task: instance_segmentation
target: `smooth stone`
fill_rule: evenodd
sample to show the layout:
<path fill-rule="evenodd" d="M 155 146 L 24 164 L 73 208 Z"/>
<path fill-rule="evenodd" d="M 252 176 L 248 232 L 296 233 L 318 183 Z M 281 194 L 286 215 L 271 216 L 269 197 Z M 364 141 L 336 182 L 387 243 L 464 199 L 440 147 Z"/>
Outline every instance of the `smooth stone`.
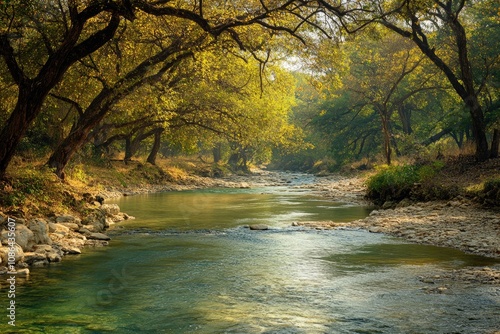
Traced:
<path fill-rule="evenodd" d="M 25 277 L 29 276 L 30 272 L 28 268 L 24 268 L 22 269 L 17 269 L 16 271 L 16 275 L 19 277 Z"/>
<path fill-rule="evenodd" d="M 251 225 L 249 226 L 250 230 L 267 230 L 270 228 L 266 225 L 262 224 L 254 224 L 256 225 Z"/>
<path fill-rule="evenodd" d="M 112 239 L 108 236 L 102 233 L 91 233 L 88 237 L 88 239 L 103 240 L 109 240 Z"/>
<path fill-rule="evenodd" d="M 61 248 L 64 253 L 71 254 L 81 254 L 81 250 L 77 247 L 71 246 L 65 246 Z"/>

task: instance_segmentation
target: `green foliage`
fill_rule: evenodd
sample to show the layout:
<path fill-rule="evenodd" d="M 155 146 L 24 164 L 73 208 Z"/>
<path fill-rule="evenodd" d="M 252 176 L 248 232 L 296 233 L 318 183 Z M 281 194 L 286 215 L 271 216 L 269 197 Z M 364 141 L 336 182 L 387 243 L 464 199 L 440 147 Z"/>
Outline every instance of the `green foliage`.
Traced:
<path fill-rule="evenodd" d="M 48 181 L 51 177 L 51 172 L 44 168 L 42 169 L 38 169 L 31 167 L 20 169 L 15 178 L 10 182 L 3 184 L 3 190 L 0 194 L 0 206 L 11 206 L 15 207 L 24 205 L 29 198 L 35 198 L 41 200 L 48 200 L 50 189 L 50 185 Z"/>
<path fill-rule="evenodd" d="M 427 196 L 431 193 L 437 197 L 443 197 L 446 195 L 430 181 L 444 166 L 444 162 L 438 161 L 429 164 L 415 165 L 387 166 L 379 167 L 379 171 L 367 180 L 367 196 L 374 201 L 375 204 L 380 205 L 387 201 L 400 201 L 405 198 L 414 197 L 421 198 Z M 421 192 L 422 183 L 426 183 L 425 192 Z"/>
<path fill-rule="evenodd" d="M 382 169 L 367 181 L 367 187 L 368 189 L 367 196 L 377 204 L 382 204 L 387 201 L 398 201 L 408 196 L 414 186 L 420 179 L 418 173 L 418 169 L 416 166 L 408 165 L 406 166 L 389 166 Z"/>
<path fill-rule="evenodd" d="M 79 182 L 86 183 L 88 180 L 88 176 L 85 171 L 83 166 L 79 164 L 74 166 L 68 170 L 67 175 L 73 180 L 75 180 Z"/>
<path fill-rule="evenodd" d="M 486 181 L 484 185 L 484 189 L 481 195 L 479 196 L 483 199 L 483 203 L 487 204 L 487 205 L 500 207 L 500 177 L 497 177 L 497 178 Z"/>

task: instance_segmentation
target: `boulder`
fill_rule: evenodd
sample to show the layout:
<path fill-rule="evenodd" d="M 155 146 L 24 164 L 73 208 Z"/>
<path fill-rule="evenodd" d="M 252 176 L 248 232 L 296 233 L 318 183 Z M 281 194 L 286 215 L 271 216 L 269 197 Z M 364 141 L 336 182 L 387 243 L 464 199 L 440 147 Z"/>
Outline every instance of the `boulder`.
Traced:
<path fill-rule="evenodd" d="M 34 240 L 35 244 L 46 244 L 51 245 L 52 241 L 49 236 L 49 228 L 48 223 L 43 220 L 39 219 L 37 219 L 29 221 L 28 225 L 29 229 L 33 232 L 34 236 Z"/>
<path fill-rule="evenodd" d="M 53 251 L 55 252 L 49 252 L 46 257 L 49 262 L 60 262 L 62 260 L 62 256 L 57 252 Z"/>
<path fill-rule="evenodd" d="M 42 244 L 38 244 L 40 245 L 35 245 L 33 248 L 35 253 L 45 254 L 45 253 L 54 251 L 54 248 L 50 245 Z"/>
<path fill-rule="evenodd" d="M 86 227 L 88 226 L 85 226 L 81 228 L 78 230 L 78 234 L 79 233 L 83 235 L 88 237 L 92 232 Z"/>
<path fill-rule="evenodd" d="M 71 223 L 67 222 L 69 223 L 59 223 L 59 225 L 61 225 L 69 229 L 70 230 L 74 231 L 78 231 L 80 228 L 80 226 L 76 223 Z"/>
<path fill-rule="evenodd" d="M 16 224 L 15 237 L 15 242 L 24 250 L 31 250 L 32 246 L 35 244 L 34 239 L 34 234 L 27 226 L 20 224 Z M 2 244 L 7 245 L 9 236 L 8 237 L 9 231 L 4 230 L 1 235 Z"/>
<path fill-rule="evenodd" d="M 250 230 L 267 230 L 270 228 L 266 225 L 262 224 L 254 224 L 249 226 Z"/>
<path fill-rule="evenodd" d="M 65 254 L 81 254 L 81 252 L 80 248 L 68 245 L 64 245 L 66 246 L 62 246 L 61 249 Z"/>
<path fill-rule="evenodd" d="M 25 268 L 21 269 L 17 269 L 16 271 L 17 273 L 16 272 L 17 277 L 28 277 L 30 273 L 30 270 L 28 268 Z"/>
<path fill-rule="evenodd" d="M 70 215 L 61 215 L 63 216 L 58 216 L 56 219 L 56 223 L 70 223 L 81 224 L 81 220 L 77 217 Z"/>
<path fill-rule="evenodd" d="M 22 262 L 24 261 L 24 252 L 22 248 L 17 244 L 15 244 L 14 249 L 14 259 L 15 263 Z M 8 259 L 10 248 L 8 247 L 0 246 L 0 256 L 2 259 L 2 264 L 8 265 Z"/>
<path fill-rule="evenodd" d="M 60 223 L 50 223 L 48 224 L 49 228 L 49 232 L 52 233 L 57 233 L 63 235 L 64 235 L 68 234 L 70 229 L 66 226 Z"/>
<path fill-rule="evenodd" d="M 92 213 L 87 216 L 82 222 L 85 227 L 90 230 L 96 232 L 101 232 L 105 230 L 106 224 L 106 214 L 103 210 L 99 209 L 95 209 Z M 91 229 L 87 226 L 84 225 L 90 225 L 94 227 Z"/>
<path fill-rule="evenodd" d="M 102 233 L 91 233 L 88 237 L 88 239 L 99 240 L 104 240 L 106 241 L 111 239 L 110 237 Z"/>
<path fill-rule="evenodd" d="M 118 205 L 116 204 L 103 204 L 100 209 L 109 217 L 111 217 L 119 214 L 120 213 L 120 209 Z"/>
<path fill-rule="evenodd" d="M 33 265 L 34 263 L 39 262 L 46 260 L 46 255 L 44 254 L 33 252 L 26 252 L 24 255 L 24 262 L 28 263 L 29 265 Z"/>

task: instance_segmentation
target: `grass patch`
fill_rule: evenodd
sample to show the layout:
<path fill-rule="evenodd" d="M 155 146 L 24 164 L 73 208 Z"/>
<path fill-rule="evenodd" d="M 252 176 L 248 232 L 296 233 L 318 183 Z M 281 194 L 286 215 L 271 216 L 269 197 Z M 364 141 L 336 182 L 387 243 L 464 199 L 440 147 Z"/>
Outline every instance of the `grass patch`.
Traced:
<path fill-rule="evenodd" d="M 64 209 L 65 195 L 65 190 L 62 183 L 51 170 L 44 166 L 39 166 L 27 165 L 22 168 L 15 168 L 10 174 L 8 178 L 0 183 L 0 187 L 3 191 L 0 192 L 0 208 L 7 211 L 15 211 L 26 214 L 33 212 L 51 213 L 55 211 L 64 212 L 68 211 Z"/>
<path fill-rule="evenodd" d="M 398 202 L 406 198 L 422 199 L 427 192 L 432 192 L 434 196 L 438 196 L 438 188 L 431 181 L 439 171 L 444 167 L 444 163 L 437 161 L 437 162 L 415 165 L 386 166 L 386 165 L 377 167 L 377 172 L 367 180 L 367 197 L 374 201 L 375 204 L 380 205 L 388 201 Z"/>
<path fill-rule="evenodd" d="M 500 207 L 500 177 L 496 177 L 498 178 L 491 179 L 484 182 L 483 190 L 478 192 L 478 197 L 485 205 L 489 206 L 493 206 Z"/>

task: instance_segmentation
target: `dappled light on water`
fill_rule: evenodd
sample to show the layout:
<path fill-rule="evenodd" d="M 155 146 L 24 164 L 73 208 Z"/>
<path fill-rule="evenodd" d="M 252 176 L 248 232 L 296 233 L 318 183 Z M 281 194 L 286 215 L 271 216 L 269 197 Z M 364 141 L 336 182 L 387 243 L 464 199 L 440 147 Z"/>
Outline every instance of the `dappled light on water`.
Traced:
<path fill-rule="evenodd" d="M 235 193 L 198 192 L 170 193 L 123 198 L 119 203 L 123 211 L 140 218 L 123 223 L 113 230 L 111 247 L 91 250 L 73 260 L 70 256 L 62 263 L 33 271 L 32 279 L 22 288 L 17 299 L 22 307 L 18 320 L 23 326 L 52 333 L 99 333 L 108 331 L 122 333 L 413 333 L 457 332 L 462 333 L 487 333 L 498 327 L 499 294 L 493 287 L 449 281 L 445 293 L 430 293 L 419 277 L 433 275 L 441 270 L 451 270 L 469 265 L 495 265 L 496 261 L 445 248 L 408 244 L 393 238 L 361 231 L 337 230 L 317 230 L 291 226 L 291 220 L 314 219 L 344 220 L 350 213 L 355 220 L 369 212 L 369 208 L 339 206 L 308 196 L 237 191 Z M 269 231 L 252 231 L 241 224 L 268 223 Z"/>

